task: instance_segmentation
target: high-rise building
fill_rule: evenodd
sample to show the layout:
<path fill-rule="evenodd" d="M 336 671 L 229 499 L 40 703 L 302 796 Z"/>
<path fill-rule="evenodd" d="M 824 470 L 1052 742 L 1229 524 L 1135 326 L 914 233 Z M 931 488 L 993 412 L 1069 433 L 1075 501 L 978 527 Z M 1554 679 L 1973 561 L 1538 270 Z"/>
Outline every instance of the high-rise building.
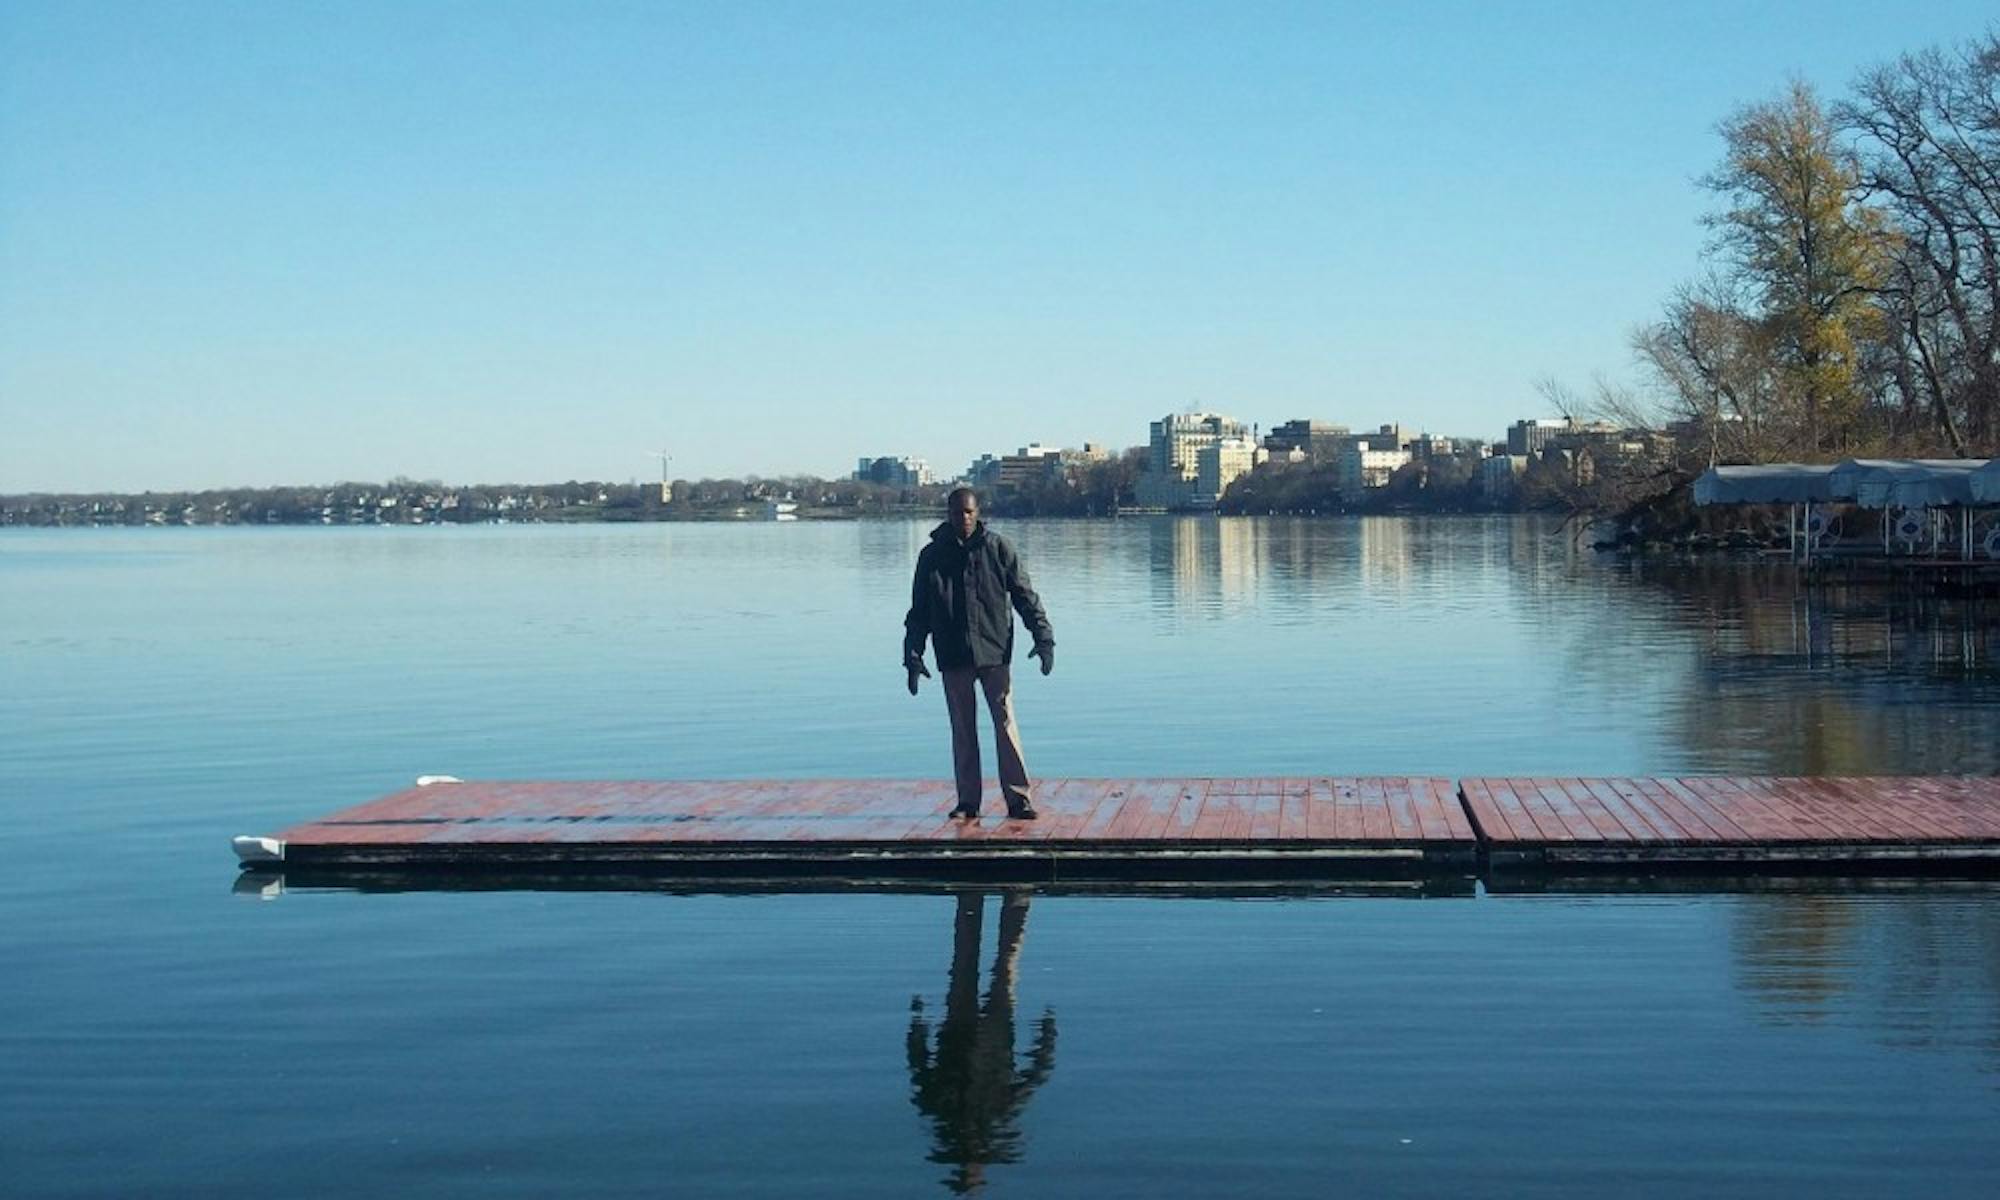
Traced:
<path fill-rule="evenodd" d="M 1141 475 L 1135 490 L 1142 506 L 1178 509 L 1194 506 L 1200 475 L 1199 453 L 1205 448 L 1227 439 L 1249 442 L 1252 431 L 1247 425 L 1216 413 L 1201 412 L 1173 414 L 1152 423 L 1148 467 Z M 1218 479 L 1223 471 L 1222 460 L 1217 461 Z M 1229 461 L 1233 462 L 1235 453 L 1232 448 Z M 1248 448 L 1254 454 L 1254 442 Z"/>
<path fill-rule="evenodd" d="M 1569 431 L 1573 423 L 1567 419 L 1533 418 L 1518 420 L 1507 429 L 1507 455 L 1512 456 L 1526 456 L 1536 454 L 1553 439 Z"/>
<path fill-rule="evenodd" d="M 1247 425 L 1222 415 L 1203 412 L 1170 415 L 1151 424 L 1149 471 L 1162 475 L 1176 475 L 1184 479 L 1192 479 L 1197 468 L 1195 457 L 1200 448 L 1226 437 L 1248 437 L 1251 431 Z"/>
<path fill-rule="evenodd" d="M 897 487 L 917 487 L 928 486 L 936 482 L 933 472 L 924 459 L 905 456 L 901 457 L 884 456 L 875 458 L 861 458 L 852 477 L 856 482 L 868 482 Z"/>

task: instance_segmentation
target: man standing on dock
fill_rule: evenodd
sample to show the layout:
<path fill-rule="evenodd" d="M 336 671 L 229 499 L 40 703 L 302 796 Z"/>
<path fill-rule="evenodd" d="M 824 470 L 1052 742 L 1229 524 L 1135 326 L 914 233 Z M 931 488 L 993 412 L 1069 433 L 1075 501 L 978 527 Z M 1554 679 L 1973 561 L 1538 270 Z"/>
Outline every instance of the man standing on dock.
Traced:
<path fill-rule="evenodd" d="M 977 493 L 963 486 L 949 494 L 947 520 L 932 532 L 930 542 L 918 556 L 904 643 L 904 662 L 910 694 L 917 695 L 919 678 L 931 676 L 922 659 L 926 638 L 932 642 L 943 683 L 951 727 L 957 795 L 953 818 L 970 819 L 978 816 L 982 791 L 975 688 L 983 692 L 994 727 L 1000 783 L 1010 819 L 1035 819 L 1031 788 L 1012 707 L 1010 668 L 1014 634 L 1013 613 L 1017 610 L 1034 640 L 1030 656 L 1039 658 L 1044 676 L 1054 668 L 1054 638 L 1048 619 L 1013 546 L 980 521 Z"/>

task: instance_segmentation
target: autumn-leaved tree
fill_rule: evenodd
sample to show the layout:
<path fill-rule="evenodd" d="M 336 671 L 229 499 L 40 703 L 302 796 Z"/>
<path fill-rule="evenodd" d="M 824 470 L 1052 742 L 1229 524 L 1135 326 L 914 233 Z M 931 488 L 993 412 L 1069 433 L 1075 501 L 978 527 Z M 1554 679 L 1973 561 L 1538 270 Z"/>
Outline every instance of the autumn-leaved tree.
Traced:
<path fill-rule="evenodd" d="M 1809 86 L 1795 82 L 1776 100 L 1744 107 L 1719 126 L 1726 148 L 1724 163 L 1703 182 L 1726 201 L 1727 207 L 1709 218 L 1729 281 L 1744 302 L 1775 376 L 1779 415 L 1793 420 L 1799 450 L 1809 455 L 1846 447 L 1868 398 L 1860 370 L 1866 341 L 1880 337 L 1884 323 L 1875 300 L 1885 281 L 1890 237 L 1881 212 L 1856 202 L 1859 171 L 1852 155 L 1838 143 L 1833 123 Z"/>

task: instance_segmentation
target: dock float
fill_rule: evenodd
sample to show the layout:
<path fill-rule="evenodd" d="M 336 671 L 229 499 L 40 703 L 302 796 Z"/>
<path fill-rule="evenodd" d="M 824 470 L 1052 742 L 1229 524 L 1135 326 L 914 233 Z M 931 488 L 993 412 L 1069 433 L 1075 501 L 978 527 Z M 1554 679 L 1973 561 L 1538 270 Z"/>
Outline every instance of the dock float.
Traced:
<path fill-rule="evenodd" d="M 1383 867 L 1426 870 L 1474 866 L 1478 850 L 1474 832 L 1449 778 L 1274 778 L 1043 779 L 1036 790 L 1037 821 L 1008 821 L 997 802 L 976 822 L 953 821 L 954 794 L 948 781 L 889 780 L 474 782 L 438 779 L 264 838 L 236 839 L 245 866 L 517 867 L 528 863 L 598 869 L 643 865 L 682 870 L 906 873 L 1053 878 L 1080 873 L 1173 879 L 1247 874 L 1279 878 Z"/>
<path fill-rule="evenodd" d="M 245 868 L 649 872 L 689 875 L 979 879 L 1322 880 L 1381 874 L 1415 877 L 1515 870 L 2000 871 L 2000 777 L 1807 778 L 1729 777 L 1622 778 L 1375 777 L 1048 779 L 1037 787 L 1038 821 L 1008 821 L 996 803 L 978 822 L 954 822 L 952 785 L 942 780 L 472 781 L 431 775 L 409 789 L 264 837 L 238 837 L 234 846 Z"/>
<path fill-rule="evenodd" d="M 1470 778 L 1460 781 L 1460 794 L 1488 863 L 1503 867 L 1728 867 L 1790 868 L 1824 866 L 1867 868 L 2000 864 L 2000 778 L 1928 777 L 1849 777 Z"/>

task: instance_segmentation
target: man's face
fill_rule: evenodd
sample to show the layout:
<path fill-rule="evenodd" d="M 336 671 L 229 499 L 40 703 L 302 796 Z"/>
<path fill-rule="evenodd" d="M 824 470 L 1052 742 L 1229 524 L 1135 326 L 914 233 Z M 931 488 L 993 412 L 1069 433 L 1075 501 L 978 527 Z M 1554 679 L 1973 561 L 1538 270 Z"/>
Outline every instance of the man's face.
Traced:
<path fill-rule="evenodd" d="M 950 516 L 952 526 L 960 539 L 969 538 L 974 531 L 978 518 L 978 509 L 976 500 L 969 497 L 963 497 L 951 501 Z"/>

